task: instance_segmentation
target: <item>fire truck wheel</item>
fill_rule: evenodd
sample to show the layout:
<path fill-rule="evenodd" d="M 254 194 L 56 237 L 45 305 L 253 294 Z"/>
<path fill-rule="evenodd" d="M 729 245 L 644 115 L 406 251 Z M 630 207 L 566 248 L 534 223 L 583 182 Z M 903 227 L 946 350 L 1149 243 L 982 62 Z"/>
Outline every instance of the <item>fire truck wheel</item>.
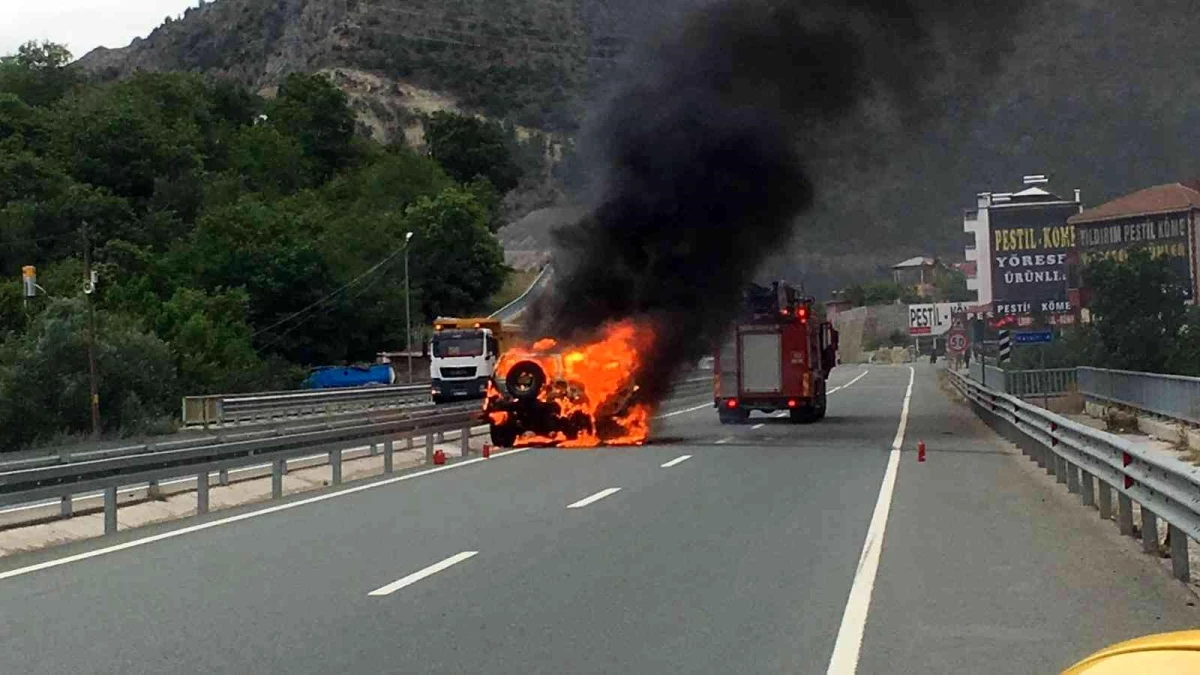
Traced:
<path fill-rule="evenodd" d="M 496 425 L 492 424 L 490 427 L 490 437 L 493 445 L 500 447 L 509 448 L 514 446 L 518 434 L 515 426 L 511 424 Z"/>
<path fill-rule="evenodd" d="M 820 414 L 815 407 L 803 407 L 790 410 L 790 420 L 795 423 L 807 424 L 812 423 L 820 419 Z"/>
<path fill-rule="evenodd" d="M 743 410 L 733 410 L 721 409 L 719 412 L 719 420 L 721 424 L 741 424 L 746 422 L 749 417 L 749 411 Z"/>

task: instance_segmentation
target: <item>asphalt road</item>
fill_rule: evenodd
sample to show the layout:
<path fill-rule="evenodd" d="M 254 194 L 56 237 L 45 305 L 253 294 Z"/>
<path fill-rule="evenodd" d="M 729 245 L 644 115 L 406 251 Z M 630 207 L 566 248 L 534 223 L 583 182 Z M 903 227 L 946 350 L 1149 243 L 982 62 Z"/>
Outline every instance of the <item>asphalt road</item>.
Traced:
<path fill-rule="evenodd" d="M 862 673 L 952 672 L 1007 673 L 1054 672 L 1109 642 L 1154 631 L 1193 626 L 1198 616 L 1183 588 L 1087 512 L 1057 499 L 981 424 L 937 390 L 932 368 L 917 365 L 904 438 L 906 450 L 922 437 L 930 444 L 929 462 L 916 465 L 913 453 L 892 454 L 911 374 L 908 366 L 836 369 L 832 393 L 828 419 L 810 426 L 754 417 L 748 425 L 722 426 L 703 397 L 669 402 L 649 447 L 590 450 L 530 450 L 211 517 L 0 562 L 0 673 L 448 673 L 827 672 L 833 657 Z M 882 485 L 891 517 L 877 522 Z M 863 554 L 869 540 L 878 556 Z"/>

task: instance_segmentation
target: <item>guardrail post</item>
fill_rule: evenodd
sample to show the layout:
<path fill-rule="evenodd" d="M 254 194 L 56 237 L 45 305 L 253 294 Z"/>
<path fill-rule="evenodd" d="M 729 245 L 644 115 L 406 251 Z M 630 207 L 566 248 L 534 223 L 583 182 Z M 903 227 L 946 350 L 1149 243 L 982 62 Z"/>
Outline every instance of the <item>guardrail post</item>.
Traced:
<path fill-rule="evenodd" d="M 1122 535 L 1133 536 L 1133 525 L 1132 502 L 1129 496 L 1122 493 L 1118 493 L 1118 512 L 1117 516 L 1119 531 Z"/>
<path fill-rule="evenodd" d="M 117 514 L 117 486 L 110 486 L 105 489 L 104 496 L 104 530 L 105 534 L 112 534 L 116 532 L 118 527 Z"/>
<path fill-rule="evenodd" d="M 369 455 L 373 457 L 379 455 L 379 448 L 378 444 L 374 442 L 370 444 L 370 448 Z"/>
<path fill-rule="evenodd" d="M 1051 451 L 1046 447 L 1040 444 L 1034 446 L 1030 454 L 1031 457 L 1036 463 L 1039 468 L 1045 468 L 1047 465 L 1047 458 Z"/>
<path fill-rule="evenodd" d="M 413 436 L 409 435 L 405 440 L 406 446 L 405 446 L 407 450 L 412 450 L 414 447 L 414 440 Z"/>
<path fill-rule="evenodd" d="M 1068 476 L 1069 464 L 1065 457 L 1060 457 L 1057 457 L 1058 466 L 1056 476 L 1056 482 L 1060 484 L 1068 484 Z"/>
<path fill-rule="evenodd" d="M 470 454 L 470 438 L 471 426 L 469 421 L 462 429 L 460 442 L 461 458 L 467 458 Z"/>
<path fill-rule="evenodd" d="M 206 514 L 209 510 L 209 476 L 208 472 L 202 472 L 197 477 L 197 514 Z"/>
<path fill-rule="evenodd" d="M 1157 522 L 1156 516 L 1143 505 L 1141 509 L 1142 533 L 1142 548 L 1144 553 L 1158 553 L 1159 549 Z"/>
<path fill-rule="evenodd" d="M 1093 476 L 1088 472 L 1080 468 L 1081 480 L 1081 501 L 1084 506 L 1094 506 L 1095 502 L 1095 486 Z"/>
<path fill-rule="evenodd" d="M 1076 494 L 1080 492 L 1079 468 L 1064 460 L 1067 469 L 1068 477 L 1067 475 L 1068 489 L 1069 493 Z"/>
<path fill-rule="evenodd" d="M 1099 505 L 1100 517 L 1104 520 L 1110 520 L 1112 516 L 1112 488 L 1101 479 L 1099 482 Z"/>
<path fill-rule="evenodd" d="M 70 518 L 73 513 L 73 503 L 71 495 L 66 495 L 60 498 L 60 516 L 63 518 Z"/>
<path fill-rule="evenodd" d="M 1170 542 L 1170 553 L 1172 560 L 1173 575 L 1178 580 L 1185 582 L 1190 581 L 1190 576 L 1188 550 L 1188 535 L 1173 524 L 1168 524 L 1168 538 Z"/>
<path fill-rule="evenodd" d="M 224 486 L 229 486 L 229 474 L 228 469 L 223 468 L 218 471 L 218 481 L 219 485 Z"/>
<path fill-rule="evenodd" d="M 432 433 L 426 435 L 426 463 L 433 463 L 434 445 L 434 437 Z"/>
<path fill-rule="evenodd" d="M 394 449 L 393 440 L 389 438 L 383 443 L 384 463 L 384 471 L 386 474 L 390 474 L 394 472 Z"/>
<path fill-rule="evenodd" d="M 277 499 L 281 498 L 283 493 L 283 477 L 286 470 L 284 458 L 276 459 L 272 462 L 272 498 Z"/>
<path fill-rule="evenodd" d="M 1047 475 L 1053 476 L 1056 475 L 1058 468 L 1058 458 L 1056 453 L 1049 449 L 1046 449 L 1046 458 L 1045 467 Z"/>
<path fill-rule="evenodd" d="M 438 431 L 437 434 L 437 442 L 440 443 L 444 443 L 445 441 L 445 432 L 443 431 Z"/>
<path fill-rule="evenodd" d="M 339 448 L 330 451 L 331 479 L 332 485 L 340 485 L 342 481 L 342 450 Z"/>

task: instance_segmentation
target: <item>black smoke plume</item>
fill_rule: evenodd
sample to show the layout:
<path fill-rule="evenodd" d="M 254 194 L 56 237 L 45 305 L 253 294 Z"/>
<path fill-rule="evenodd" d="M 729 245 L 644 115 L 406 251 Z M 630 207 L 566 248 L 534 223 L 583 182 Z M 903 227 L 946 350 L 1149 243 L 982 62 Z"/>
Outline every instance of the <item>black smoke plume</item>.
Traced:
<path fill-rule="evenodd" d="M 541 334 L 576 339 L 611 321 L 632 317 L 652 323 L 657 337 L 637 379 L 649 398 L 662 397 L 680 368 L 706 355 L 725 330 L 744 288 L 765 258 L 785 246 L 813 201 L 815 180 L 806 173 L 806 159 L 841 153 L 873 158 L 887 130 L 919 128 L 922 119 L 942 114 L 930 87 L 958 87 L 993 70 L 1002 53 L 1014 5 L 981 11 L 957 0 L 813 2 L 726 0 L 697 10 L 631 64 L 629 77 L 591 123 L 590 138 L 597 149 L 595 202 L 586 218 L 556 232 L 556 290 L 532 308 L 532 326 Z"/>

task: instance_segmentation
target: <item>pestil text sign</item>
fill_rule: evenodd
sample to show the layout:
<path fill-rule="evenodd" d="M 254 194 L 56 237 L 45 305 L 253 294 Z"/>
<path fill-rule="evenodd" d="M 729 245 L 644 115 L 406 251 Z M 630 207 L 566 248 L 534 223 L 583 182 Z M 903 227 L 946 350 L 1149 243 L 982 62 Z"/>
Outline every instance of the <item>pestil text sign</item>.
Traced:
<path fill-rule="evenodd" d="M 990 213 L 992 253 L 991 266 L 994 312 L 1003 315 L 1014 315 L 1044 312 L 1069 312 L 1073 310 L 1067 291 L 1069 286 L 1068 263 L 1069 253 L 1077 244 L 1075 227 L 1067 223 L 1067 219 L 1079 211 L 1074 203 L 1054 203 L 1018 205 L 993 209 Z"/>

